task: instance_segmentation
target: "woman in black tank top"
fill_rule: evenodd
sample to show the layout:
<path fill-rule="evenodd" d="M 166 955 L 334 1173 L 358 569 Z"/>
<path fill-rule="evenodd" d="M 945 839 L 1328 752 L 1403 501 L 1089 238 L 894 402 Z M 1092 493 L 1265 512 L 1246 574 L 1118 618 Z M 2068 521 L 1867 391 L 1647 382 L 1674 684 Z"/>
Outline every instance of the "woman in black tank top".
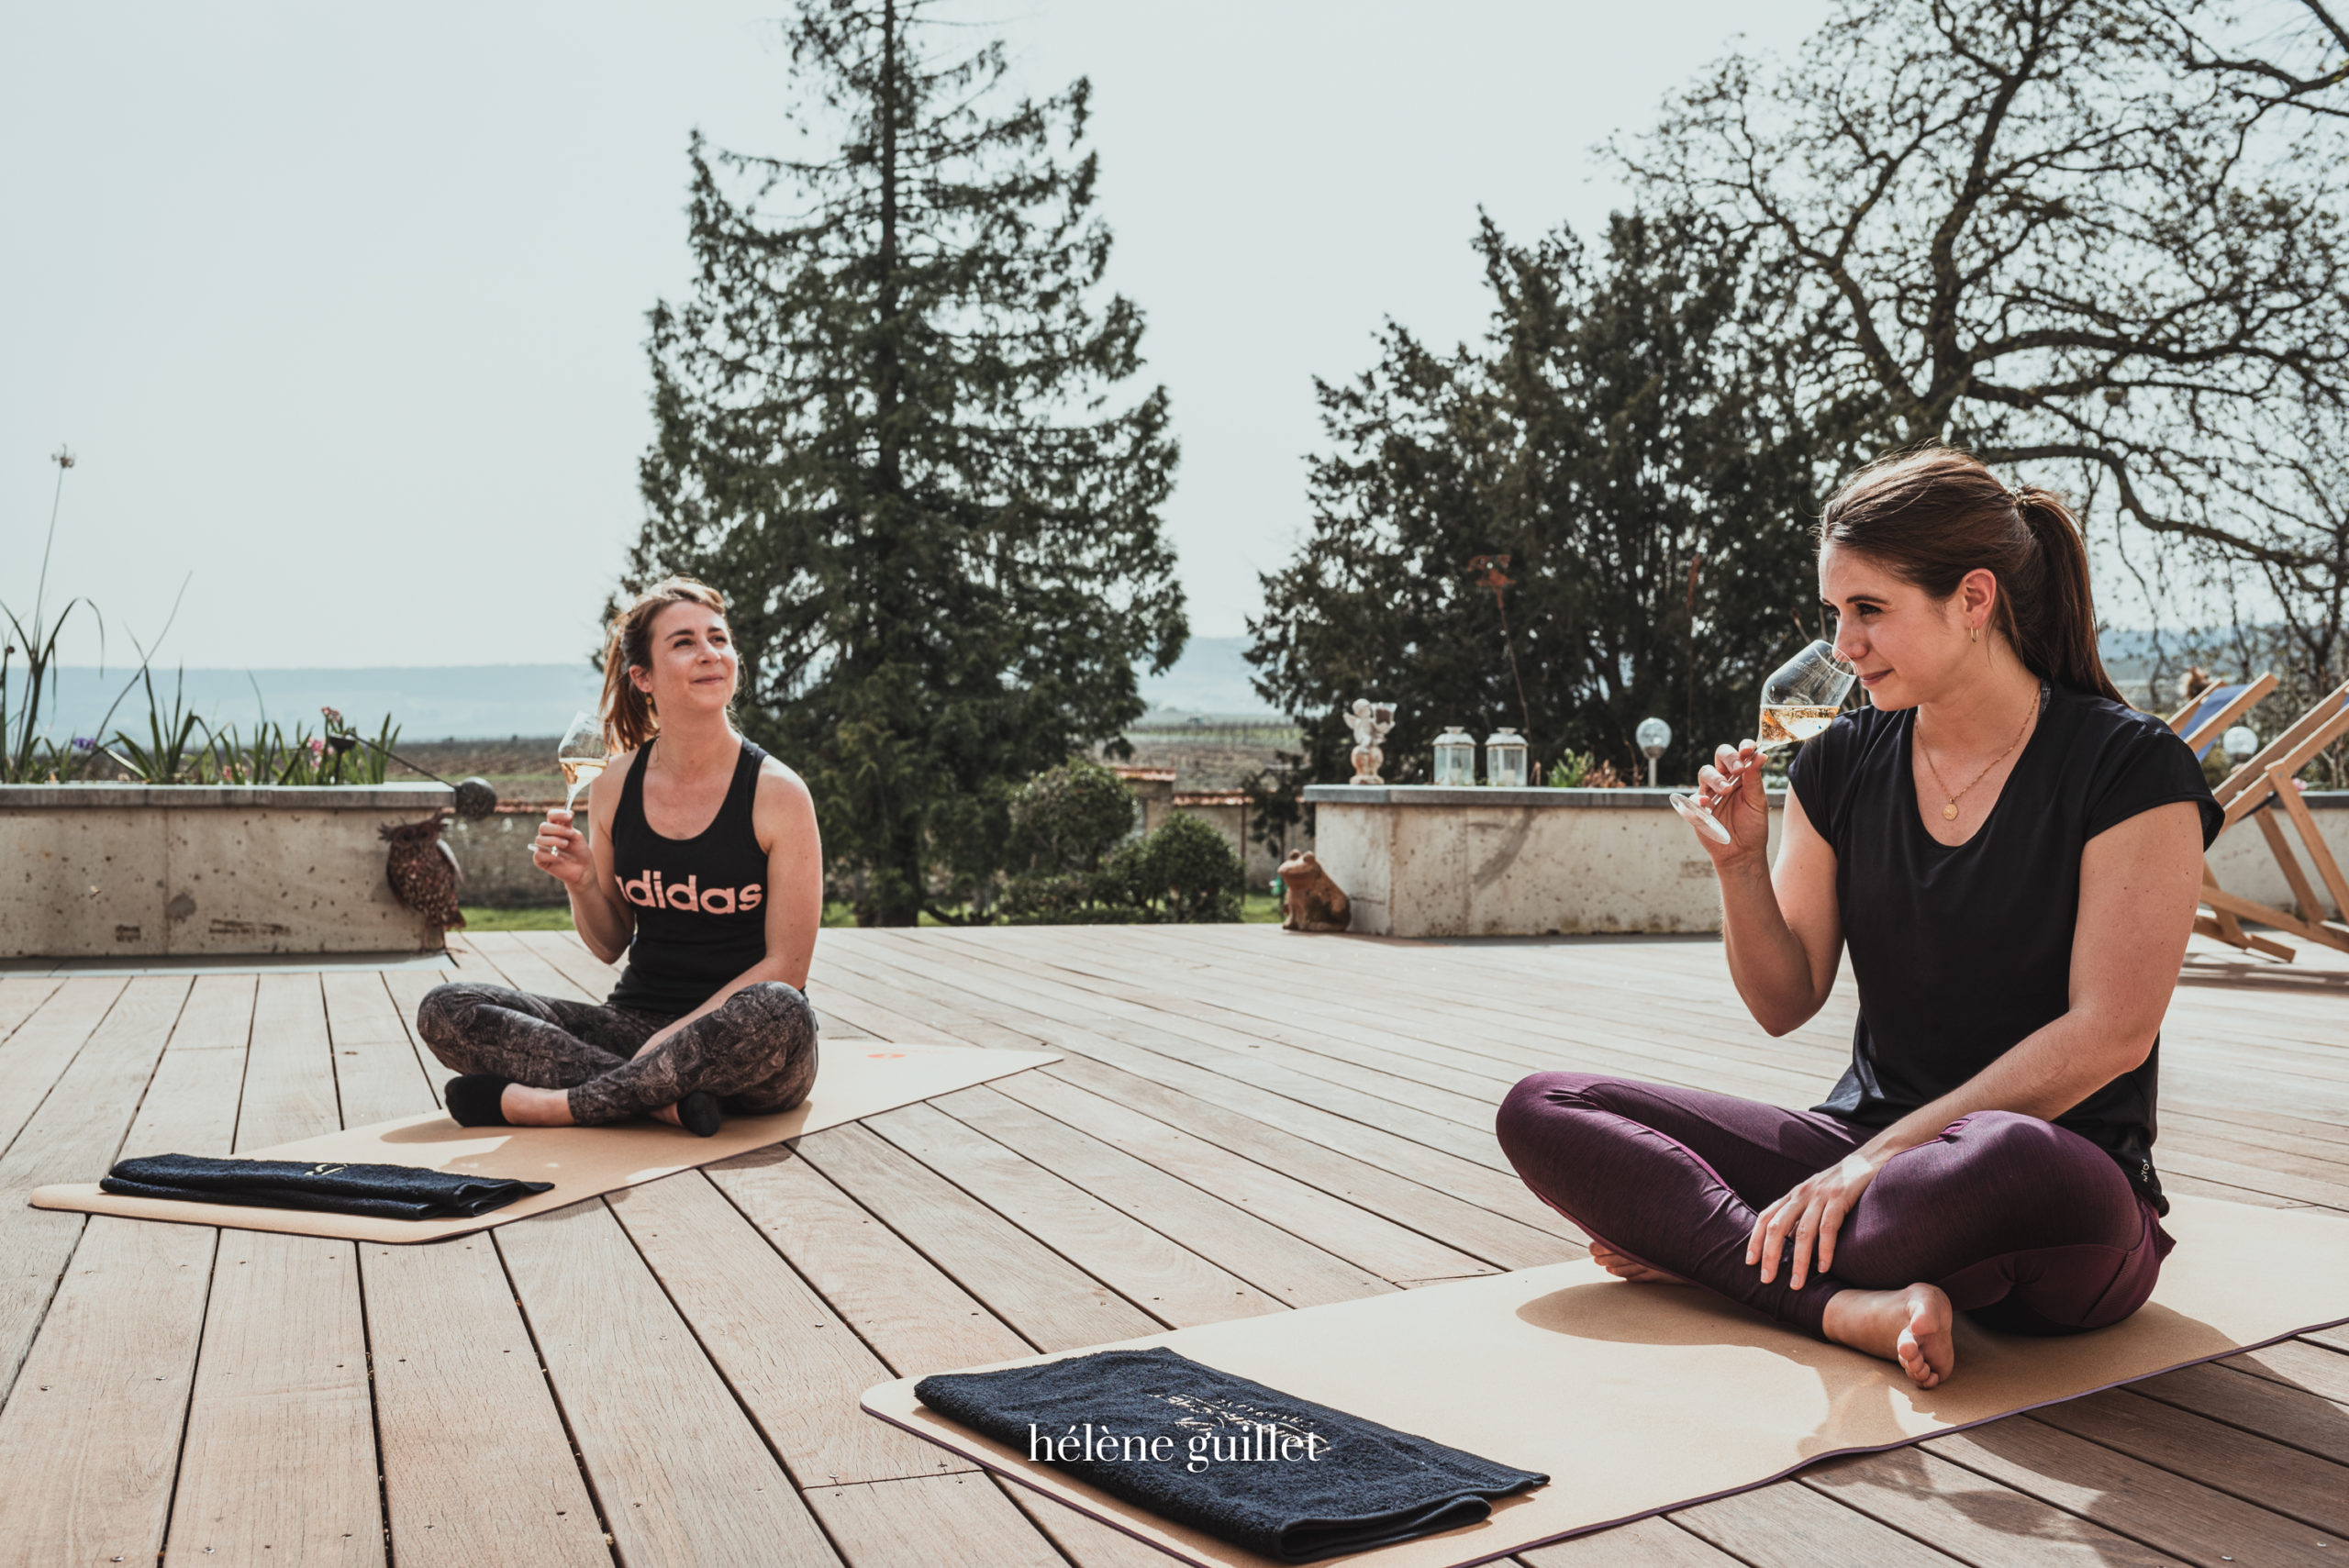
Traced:
<path fill-rule="evenodd" d="M 1536 1073 L 1512 1089 L 1497 1120 L 1501 1145 L 1532 1190 L 1593 1237 L 1592 1257 L 1622 1279 L 1701 1284 L 1807 1332 L 1896 1361 L 1924 1388 L 1953 1373 L 1954 1311 L 2007 1332 L 2059 1335 L 2117 1323 L 2148 1298 L 2171 1244 L 2154 1157 L 2157 1035 L 2194 921 L 2203 851 L 2221 818 L 2191 751 L 2165 724 L 2123 704 L 2099 663 L 2086 551 L 2072 517 L 2047 491 L 2011 491 L 1966 454 L 1935 448 L 1862 470 L 1828 502 L 1820 528 L 1820 597 L 1841 618 L 1836 643 L 1875 705 L 1843 714 L 1796 757 L 1775 868 L 1754 742 L 1726 748 L 1699 775 L 1733 841 L 1707 847 L 1722 885 L 1726 958 L 1742 999 L 1773 1036 L 1800 1026 L 1824 1005 L 1847 946 L 1861 1002 L 1849 1070 L 1810 1111 L 1595 1073 Z"/>
<path fill-rule="evenodd" d="M 536 862 L 568 885 L 575 929 L 604 962 L 626 961 L 618 984 L 600 1006 L 477 984 L 446 984 L 427 995 L 418 1011 L 419 1032 L 439 1059 L 462 1074 L 448 1084 L 447 1107 L 462 1125 L 598 1124 L 649 1114 L 710 1136 L 725 1114 L 766 1114 L 796 1107 L 811 1088 L 817 1066 L 816 1022 L 804 993 L 821 911 L 821 851 L 812 804 L 798 776 L 733 730 L 729 711 L 740 671 L 718 595 L 691 579 L 673 578 L 650 589 L 615 620 L 607 663 L 604 714 L 611 763 L 589 788 L 592 835 L 577 830 L 569 813 L 551 809 L 533 845 Z"/>

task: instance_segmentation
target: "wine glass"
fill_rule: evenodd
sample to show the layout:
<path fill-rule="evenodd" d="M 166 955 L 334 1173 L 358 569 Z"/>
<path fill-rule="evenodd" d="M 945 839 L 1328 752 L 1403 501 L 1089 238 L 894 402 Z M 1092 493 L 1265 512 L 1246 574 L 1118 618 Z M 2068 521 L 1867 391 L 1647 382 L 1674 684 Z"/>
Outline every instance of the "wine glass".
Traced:
<path fill-rule="evenodd" d="M 1832 644 L 1823 639 L 1811 642 L 1764 681 L 1756 740 L 1758 750 L 1765 753 L 1813 738 L 1831 725 L 1857 674 L 1854 669 L 1836 653 Z M 1675 809 L 1706 836 L 1723 845 L 1731 842 L 1731 832 L 1711 814 L 1713 801 L 1677 792 L 1667 797 Z"/>
<path fill-rule="evenodd" d="M 575 713 L 558 745 L 558 762 L 569 786 L 563 809 L 570 812 L 579 793 L 587 787 L 605 769 L 608 761 L 602 721 L 599 717 L 583 711 Z"/>

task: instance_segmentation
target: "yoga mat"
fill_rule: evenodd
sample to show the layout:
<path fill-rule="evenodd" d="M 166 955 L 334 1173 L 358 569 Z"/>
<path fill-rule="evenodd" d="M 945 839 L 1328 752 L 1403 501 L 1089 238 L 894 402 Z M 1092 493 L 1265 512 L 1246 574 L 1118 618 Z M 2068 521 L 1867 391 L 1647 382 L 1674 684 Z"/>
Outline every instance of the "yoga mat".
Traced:
<path fill-rule="evenodd" d="M 1242 1377 L 1498 1462 L 1551 1475 L 1550 1485 L 1496 1503 L 1488 1519 L 1459 1529 L 1327 1561 L 1393 1568 L 1452 1568 L 1764 1485 L 1829 1455 L 1889 1448 L 2349 1320 L 2349 1218 L 2329 1211 L 2261 1208 L 2180 1195 L 2164 1225 L 2177 1240 L 2151 1302 L 2119 1326 L 2076 1336 L 2038 1339 L 1994 1334 L 1959 1318 L 1956 1373 L 1937 1389 L 1917 1390 L 1892 1363 L 1812 1340 L 1695 1288 L 1619 1282 L 1586 1260 L 1119 1340 L 1126 1347 L 1163 1346 Z M 867 1389 L 862 1408 L 1187 1562 L 1217 1568 L 1257 1568 L 1275 1562 L 1160 1518 L 941 1418 L 916 1399 L 910 1376 Z M 988 1364 L 1029 1365 L 1108 1346 Z"/>
<path fill-rule="evenodd" d="M 33 1207 L 256 1230 L 398 1243 L 429 1241 L 473 1232 L 1056 1061 L 1056 1052 L 863 1043 L 823 1048 L 816 1084 L 805 1102 L 789 1111 L 763 1117 L 728 1118 L 718 1134 L 707 1139 L 650 1118 L 589 1128 L 461 1128 L 440 1110 L 244 1152 L 257 1159 L 397 1163 L 554 1183 L 553 1188 L 480 1216 L 417 1221 L 108 1195 L 94 1183 L 43 1186 L 30 1195 Z"/>

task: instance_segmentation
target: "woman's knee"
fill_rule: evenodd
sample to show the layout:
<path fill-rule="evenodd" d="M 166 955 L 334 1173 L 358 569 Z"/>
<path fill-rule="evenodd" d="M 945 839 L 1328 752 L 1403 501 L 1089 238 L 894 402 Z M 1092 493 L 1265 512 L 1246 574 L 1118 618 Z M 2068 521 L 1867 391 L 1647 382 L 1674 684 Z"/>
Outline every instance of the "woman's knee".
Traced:
<path fill-rule="evenodd" d="M 460 1048 L 466 1038 L 477 1009 L 488 999 L 484 987 L 462 982 L 445 984 L 428 992 L 419 1001 L 416 1019 L 417 1033 L 440 1059 L 449 1065 L 448 1051 Z"/>
<path fill-rule="evenodd" d="M 1588 1107 L 1590 1090 L 1611 1080 L 1602 1075 L 1553 1069 L 1521 1077 L 1499 1104 L 1496 1117 L 1496 1133 L 1506 1151 L 1514 1141 L 1521 1146 L 1549 1135 L 1575 1110 Z"/>
<path fill-rule="evenodd" d="M 812 1039 L 817 1030 L 813 1009 L 801 990 L 784 982 L 757 982 L 742 987 L 729 998 L 725 1007 L 744 1019 L 759 1035 Z"/>

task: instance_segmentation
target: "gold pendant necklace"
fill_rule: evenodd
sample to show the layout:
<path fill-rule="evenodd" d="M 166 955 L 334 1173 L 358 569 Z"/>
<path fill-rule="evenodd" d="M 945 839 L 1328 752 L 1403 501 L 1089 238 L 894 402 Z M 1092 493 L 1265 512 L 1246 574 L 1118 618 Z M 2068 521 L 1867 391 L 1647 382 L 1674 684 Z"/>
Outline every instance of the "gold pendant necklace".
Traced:
<path fill-rule="evenodd" d="M 1958 800 L 2021 744 L 2024 735 L 2039 709 L 2042 694 L 2035 692 L 2032 705 L 2010 744 L 1989 762 L 1960 791 L 1950 794 L 1929 751 L 1920 747 L 1933 778 L 1947 798 L 1941 814 L 1944 821 L 1954 821 L 1959 814 Z"/>

